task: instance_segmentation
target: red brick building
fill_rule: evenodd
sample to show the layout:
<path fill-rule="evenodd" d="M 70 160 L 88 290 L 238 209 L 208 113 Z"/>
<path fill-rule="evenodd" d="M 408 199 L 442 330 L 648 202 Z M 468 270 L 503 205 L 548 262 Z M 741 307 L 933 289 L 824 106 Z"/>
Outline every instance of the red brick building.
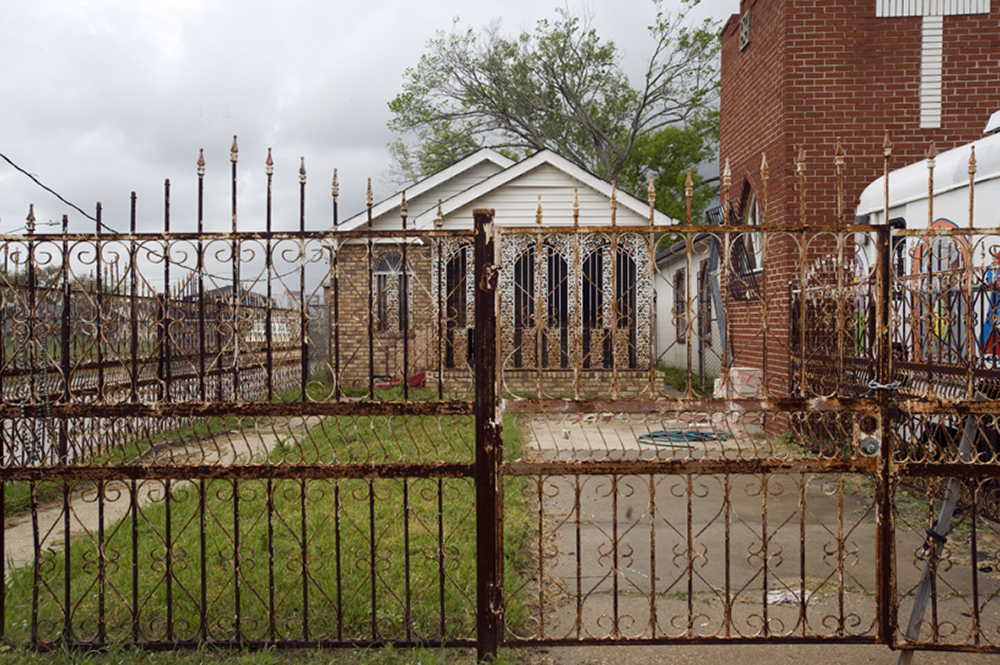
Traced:
<path fill-rule="evenodd" d="M 729 163 L 733 182 L 728 194 L 735 215 L 745 223 L 790 224 L 799 220 L 798 179 L 795 162 L 799 146 L 806 154 L 806 223 L 813 225 L 838 223 L 835 153 L 838 138 L 845 152 L 844 221 L 852 224 L 854 204 L 865 186 L 883 173 L 883 137 L 888 131 L 892 142 L 892 169 L 924 158 L 932 140 L 939 152 L 980 138 L 989 116 L 1000 107 L 1000 0 L 741 0 L 739 10 L 726 23 L 722 32 L 721 105 L 721 164 Z M 760 297 L 737 298 L 728 304 L 734 366 L 765 368 L 768 389 L 776 396 L 788 394 L 789 283 L 799 274 L 797 249 L 779 237 L 763 258 L 765 270 L 758 273 Z M 767 207 L 762 209 L 762 155 L 768 162 Z"/>

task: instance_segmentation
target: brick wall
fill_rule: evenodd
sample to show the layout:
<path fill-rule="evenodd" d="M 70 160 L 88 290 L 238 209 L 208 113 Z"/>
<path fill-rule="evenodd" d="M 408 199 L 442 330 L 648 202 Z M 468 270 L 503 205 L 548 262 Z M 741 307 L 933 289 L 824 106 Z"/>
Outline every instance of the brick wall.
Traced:
<path fill-rule="evenodd" d="M 738 215 L 751 187 L 760 200 L 762 155 L 766 155 L 769 166 L 767 224 L 791 224 L 799 221 L 798 184 L 795 161 L 799 145 L 806 154 L 805 221 L 809 224 L 837 224 L 835 149 L 839 138 L 845 152 L 844 203 L 846 222 L 852 223 L 854 205 L 863 188 L 883 173 L 882 142 L 887 130 L 894 144 L 890 169 L 923 159 L 932 140 L 940 152 L 980 138 L 987 119 L 1000 107 L 1000 3 L 994 2 L 991 15 L 944 16 L 942 120 L 940 129 L 921 129 L 919 109 L 921 18 L 875 18 L 875 0 L 740 0 L 740 14 L 732 16 L 722 30 L 721 161 L 729 160 L 733 184 L 729 193 Z M 769 389 L 778 395 L 788 394 L 788 284 L 800 276 L 798 238 L 777 236 L 766 261 L 765 301 L 730 303 L 731 336 L 736 364 L 765 369 Z M 742 52 L 739 48 L 739 18 L 751 11 L 751 42 Z M 808 247 L 810 262 L 829 249 L 816 242 Z"/>

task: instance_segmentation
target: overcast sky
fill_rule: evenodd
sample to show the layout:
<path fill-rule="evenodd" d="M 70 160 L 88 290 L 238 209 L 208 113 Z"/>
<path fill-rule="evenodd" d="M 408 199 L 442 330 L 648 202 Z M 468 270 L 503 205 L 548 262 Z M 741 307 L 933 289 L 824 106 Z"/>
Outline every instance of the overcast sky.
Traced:
<path fill-rule="evenodd" d="M 340 172 L 342 220 L 363 208 L 366 178 L 372 177 L 376 201 L 391 195 L 396 188 L 383 178 L 389 164 L 388 102 L 400 91 L 404 69 L 415 66 L 428 40 L 459 16 L 461 27 L 480 28 L 497 17 L 508 34 L 533 28 L 538 19 L 551 17 L 563 0 L 507 0 L 501 4 L 452 0 L 331 2 L 248 2 L 243 0 L 68 1 L 9 2 L 0 18 L 0 152 L 90 214 L 101 200 L 107 226 L 127 232 L 130 191 L 137 191 L 140 231 L 163 229 L 163 179 L 172 180 L 171 227 L 175 231 L 195 230 L 198 148 L 206 149 L 206 230 L 229 230 L 230 148 L 234 134 L 239 136 L 239 228 L 263 229 L 266 148 L 273 147 L 275 228 L 298 228 L 298 158 L 305 156 L 308 174 L 307 227 L 320 230 L 331 225 L 330 183 L 334 167 Z M 617 43 L 634 71 L 652 48 L 646 29 L 657 12 L 651 0 L 596 0 L 588 3 L 566 2 L 572 10 L 590 10 L 598 34 Z M 21 230 L 31 202 L 41 223 L 70 214 L 71 231 L 90 232 L 94 225 L 0 159 L 0 234 Z M 703 0 L 695 15 L 723 19 L 738 10 L 738 0 Z M 679 0 L 664 0 L 664 9 L 674 10 Z"/>

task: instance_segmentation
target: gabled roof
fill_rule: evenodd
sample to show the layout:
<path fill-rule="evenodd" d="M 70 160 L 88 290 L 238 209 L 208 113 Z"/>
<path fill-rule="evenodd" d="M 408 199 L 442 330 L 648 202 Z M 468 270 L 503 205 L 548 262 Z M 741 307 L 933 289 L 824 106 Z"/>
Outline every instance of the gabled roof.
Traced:
<path fill-rule="evenodd" d="M 521 161 L 513 164 L 496 174 L 442 202 L 440 213 L 444 216 L 470 204 L 516 179 L 544 165 L 550 165 L 566 175 L 606 197 L 610 201 L 612 193 L 612 184 L 602 179 L 552 151 L 544 149 Z M 649 213 L 649 204 L 618 189 L 616 194 L 618 205 L 632 211 L 641 217 L 648 219 Z M 437 205 L 416 215 L 413 219 L 415 229 L 430 228 L 438 214 Z M 676 220 L 657 210 L 654 216 L 656 225 L 677 224 Z"/>
<path fill-rule="evenodd" d="M 405 189 L 408 202 L 478 165 L 488 162 L 494 164 L 501 169 L 506 169 L 513 165 L 514 161 L 488 148 L 483 148 L 452 164 L 444 169 Z M 372 206 L 372 220 L 396 211 L 397 218 L 402 196 L 398 193 Z M 368 216 L 367 208 L 337 226 L 343 230 L 353 230 L 367 223 Z M 411 217 L 426 212 L 423 210 L 409 211 Z M 436 205 L 432 208 L 436 210 Z"/>

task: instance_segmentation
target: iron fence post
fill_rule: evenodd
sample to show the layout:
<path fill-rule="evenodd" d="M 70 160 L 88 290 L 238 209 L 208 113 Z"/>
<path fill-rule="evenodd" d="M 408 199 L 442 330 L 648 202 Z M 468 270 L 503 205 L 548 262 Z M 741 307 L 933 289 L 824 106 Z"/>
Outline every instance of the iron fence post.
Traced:
<path fill-rule="evenodd" d="M 497 397 L 497 289 L 496 250 L 493 226 L 494 210 L 477 208 L 474 212 L 475 227 L 474 248 L 475 304 L 474 351 L 475 381 L 475 420 L 476 460 L 475 465 L 477 552 L 477 655 L 479 660 L 494 660 L 498 652 L 502 629 L 502 506 L 500 502 L 499 473 L 501 454 L 501 425 Z"/>
<path fill-rule="evenodd" d="M 876 600 L 878 616 L 878 641 L 889 646 L 894 642 L 896 620 L 895 611 L 895 572 L 893 503 L 892 444 L 889 411 L 889 390 L 878 390 L 877 401 L 880 418 L 882 437 L 876 483 L 876 504 L 877 518 L 876 551 L 877 571 Z M 878 384 L 887 385 L 892 381 L 891 347 L 890 285 L 890 226 L 875 226 L 877 248 L 876 279 L 876 374 Z"/>

